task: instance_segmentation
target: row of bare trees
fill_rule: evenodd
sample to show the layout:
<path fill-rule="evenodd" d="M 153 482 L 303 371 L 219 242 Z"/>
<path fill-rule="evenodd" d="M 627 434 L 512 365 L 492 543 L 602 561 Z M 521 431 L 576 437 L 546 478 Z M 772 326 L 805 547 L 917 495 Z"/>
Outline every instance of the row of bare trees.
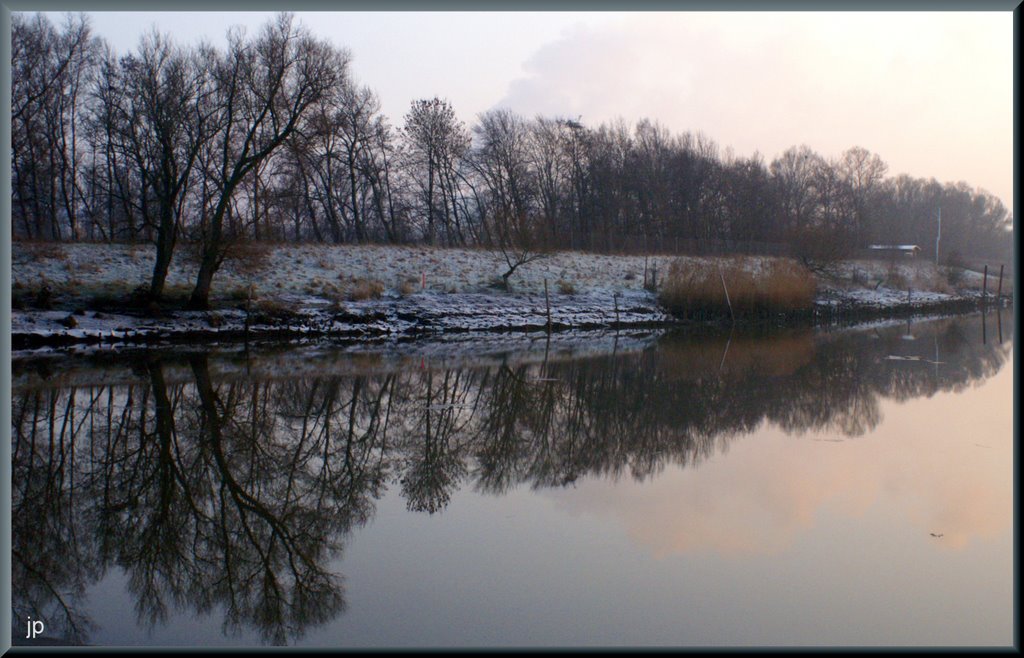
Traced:
<path fill-rule="evenodd" d="M 16 233 L 28 238 L 152 240 L 157 247 L 149 295 L 159 299 L 181 230 L 199 245 L 200 266 L 190 305 L 202 309 L 208 305 L 211 282 L 241 221 L 257 227 L 262 204 L 261 168 L 298 132 L 310 132 L 314 110 L 347 91 L 347 54 L 295 25 L 290 15 L 281 14 L 252 38 L 240 30 L 231 31 L 224 51 L 206 45 L 184 50 L 156 31 L 143 37 L 136 52 L 119 58 L 90 33 L 86 18 L 70 16 L 60 32 L 43 17 L 12 17 L 14 133 L 19 135 L 12 149 Z"/>
<path fill-rule="evenodd" d="M 632 128 L 620 121 L 591 128 L 571 118 L 525 118 L 501 107 L 483 113 L 467 128 L 447 101 L 437 98 L 413 101 L 401 127 L 391 126 L 375 93 L 352 78 L 349 52 L 318 38 L 283 13 L 254 35 L 232 30 L 223 50 L 207 45 L 184 48 L 158 32 L 147 33 L 133 52 L 120 57 L 91 32 L 86 15 L 69 15 L 59 28 L 41 15 L 12 15 L 12 231 L 17 239 L 151 242 L 157 246 L 149 296 L 158 299 L 179 240 L 195 244 L 201 261 L 191 305 L 206 307 L 211 283 L 231 244 L 243 240 L 409 243 L 498 246 L 510 253 L 552 249 L 618 250 L 641 244 L 648 250 L 683 250 L 701 243 L 833 243 L 857 247 L 872 242 L 933 244 L 938 210 L 942 207 L 944 251 L 998 258 L 1010 254 L 1012 216 L 996 197 L 963 183 L 945 184 L 904 175 L 889 177 L 881 157 L 857 146 L 830 160 L 801 145 L 767 162 L 759 155 L 735 157 L 703 134 L 674 134 L 656 122 L 642 120 Z"/>

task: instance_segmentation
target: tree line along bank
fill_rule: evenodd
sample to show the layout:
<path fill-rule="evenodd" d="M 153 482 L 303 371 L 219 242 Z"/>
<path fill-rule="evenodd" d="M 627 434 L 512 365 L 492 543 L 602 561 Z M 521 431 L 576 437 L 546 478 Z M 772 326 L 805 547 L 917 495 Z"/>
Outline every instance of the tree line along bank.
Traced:
<path fill-rule="evenodd" d="M 318 37 L 287 14 L 279 14 L 254 35 L 232 30 L 223 49 L 204 44 L 186 47 L 154 29 L 130 53 L 117 53 L 91 31 L 87 14 L 68 14 L 60 26 L 41 15 L 12 14 L 12 235 L 15 240 L 145 242 L 156 245 L 148 296 L 159 302 L 176 249 L 186 241 L 200 256 L 190 307 L 208 308 L 212 281 L 233 244 L 254 240 L 482 246 L 503 251 L 510 265 L 543 250 L 695 252 L 707 249 L 783 252 L 810 260 L 831 259 L 872 243 L 935 244 L 937 213 L 942 212 L 942 259 L 969 257 L 1010 259 L 1012 217 L 997 197 L 962 182 L 944 184 L 903 174 L 892 176 L 879 156 L 857 146 L 832 159 L 797 145 L 768 162 L 760 155 L 736 157 L 702 133 L 674 134 L 654 120 L 586 126 L 579 117 L 525 117 L 505 108 L 480 113 L 468 127 L 444 98 L 414 99 L 399 126 L 388 121 L 373 90 L 353 78 L 350 52 Z"/>

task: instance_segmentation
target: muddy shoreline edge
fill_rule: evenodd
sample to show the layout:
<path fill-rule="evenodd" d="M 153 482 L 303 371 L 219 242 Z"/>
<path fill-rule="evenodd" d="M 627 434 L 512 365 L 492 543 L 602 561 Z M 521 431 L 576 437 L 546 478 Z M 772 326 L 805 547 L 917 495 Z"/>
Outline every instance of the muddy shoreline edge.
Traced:
<path fill-rule="evenodd" d="M 549 300 L 532 295 L 512 296 L 457 294 L 431 294 L 373 300 L 337 307 L 322 307 L 275 313 L 246 311 L 243 307 L 201 312 L 170 311 L 154 316 L 143 311 L 119 313 L 87 310 L 15 311 L 12 315 L 12 359 L 42 349 L 56 349 L 80 346 L 118 346 L 138 348 L 208 345 L 268 341 L 323 340 L 344 343 L 375 342 L 403 342 L 450 335 L 518 333 L 554 333 L 653 329 L 733 327 L 729 316 L 679 318 L 666 311 L 652 294 L 634 294 L 556 296 Z M 735 327 L 744 329 L 796 327 L 846 326 L 877 320 L 971 313 L 1012 307 L 1012 298 L 963 294 L 939 300 L 928 299 L 891 304 L 878 304 L 833 297 L 818 298 L 811 310 L 736 320 Z"/>

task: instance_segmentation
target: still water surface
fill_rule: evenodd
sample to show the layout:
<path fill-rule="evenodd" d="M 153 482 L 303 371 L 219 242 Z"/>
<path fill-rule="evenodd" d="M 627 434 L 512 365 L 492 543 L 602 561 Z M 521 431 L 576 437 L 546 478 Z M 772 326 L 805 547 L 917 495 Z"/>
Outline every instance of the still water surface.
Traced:
<path fill-rule="evenodd" d="M 1012 319 L 990 315 L 829 332 L 789 331 L 769 336 L 664 334 L 593 343 L 585 350 L 546 346 L 508 351 L 479 346 L 378 352 L 317 348 L 182 354 L 166 357 L 15 361 L 12 412 L 14 642 L 27 643 L 27 619 L 46 620 L 45 640 L 110 645 L 484 646 L 1009 645 L 1013 643 L 1013 416 Z"/>

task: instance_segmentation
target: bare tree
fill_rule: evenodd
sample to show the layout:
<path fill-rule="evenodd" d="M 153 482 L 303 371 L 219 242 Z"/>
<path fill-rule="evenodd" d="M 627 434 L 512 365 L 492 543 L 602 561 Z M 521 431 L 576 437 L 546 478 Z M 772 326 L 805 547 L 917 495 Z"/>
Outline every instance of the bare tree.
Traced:
<path fill-rule="evenodd" d="M 479 124 L 473 128 L 478 140 L 473 156 L 473 166 L 489 192 L 485 207 L 480 209 L 490 217 L 492 246 L 500 250 L 508 268 L 501 276 L 505 288 L 509 288 L 509 279 L 518 267 L 543 257 L 544 253 L 536 214 L 532 206 L 532 177 L 529 168 L 529 134 L 526 122 L 508 110 L 501 109 L 489 111 L 481 115 Z"/>
<path fill-rule="evenodd" d="M 134 163 L 126 148 L 125 131 L 121 129 L 127 104 L 120 60 L 108 45 L 100 58 L 96 83 L 92 90 L 87 121 L 90 146 L 94 159 L 89 178 L 89 186 L 95 199 L 92 203 L 93 226 L 106 240 L 113 241 L 120 239 L 135 240 L 137 230 L 138 178 Z"/>
<path fill-rule="evenodd" d="M 426 225 L 425 236 L 428 244 L 434 244 L 436 237 L 438 220 L 442 223 L 445 239 L 448 244 L 465 242 L 461 227 L 458 194 L 459 167 L 470 144 L 469 134 L 456 116 L 448 101 L 436 98 L 414 101 L 405 117 L 404 134 L 408 159 L 407 165 L 417 188 L 416 195 L 421 216 L 425 216 Z"/>
<path fill-rule="evenodd" d="M 822 158 L 805 145 L 788 149 L 771 163 L 770 170 L 784 220 L 783 230 L 797 230 L 805 225 L 812 217 L 814 194 L 814 173 Z"/>
<path fill-rule="evenodd" d="M 838 162 L 822 160 L 817 162 L 813 174 L 813 185 L 815 192 L 815 204 L 811 222 L 818 226 L 824 226 L 831 230 L 850 232 L 853 227 L 853 198 L 851 189 L 846 179 L 841 175 Z"/>
<path fill-rule="evenodd" d="M 572 163 L 565 145 L 569 139 L 571 131 L 565 120 L 540 117 L 530 124 L 530 138 L 529 149 L 532 167 L 536 173 L 537 186 L 543 225 L 544 225 L 547 239 L 556 244 L 564 231 L 571 226 L 572 218 L 564 216 L 569 205 L 565 200 L 569 195 Z"/>
<path fill-rule="evenodd" d="M 113 131 L 125 157 L 135 163 L 140 179 L 139 207 L 144 225 L 155 228 L 156 255 L 149 290 L 150 299 L 157 301 L 161 297 L 176 243 L 188 187 L 199 152 L 216 131 L 212 83 L 207 63 L 213 56 L 208 48 L 186 52 L 175 46 L 167 36 L 152 32 L 141 39 L 137 54 L 122 58 L 120 81 L 124 92 L 115 96 L 110 113 Z"/>
<path fill-rule="evenodd" d="M 537 228 L 537 222 L 527 216 L 517 215 L 506 215 L 502 209 L 496 213 L 494 222 L 495 230 L 494 235 L 497 240 L 497 247 L 509 268 L 501 274 L 503 285 L 506 290 L 510 288 L 509 279 L 519 267 L 547 256 Z"/>
<path fill-rule="evenodd" d="M 14 14 L 12 21 L 12 205 L 26 237 L 44 238 L 44 231 L 53 240 L 80 237 L 79 215 L 85 200 L 81 178 L 84 140 L 82 135 L 84 91 L 92 82 L 102 42 L 92 35 L 88 19 L 84 14 L 67 14 L 62 29 L 56 29 L 41 13 L 30 19 Z"/>
<path fill-rule="evenodd" d="M 335 119 L 340 132 L 343 162 L 346 177 L 348 205 L 355 241 L 359 243 L 366 242 L 369 236 L 364 209 L 363 194 L 368 188 L 362 166 L 366 158 L 366 153 L 371 147 L 374 131 L 374 120 L 380 110 L 380 103 L 375 93 L 368 87 L 358 87 L 350 83 L 341 85 L 338 112 Z"/>
<path fill-rule="evenodd" d="M 873 154 L 861 147 L 853 147 L 846 151 L 838 164 L 839 173 L 849 189 L 853 208 L 853 233 L 858 241 L 863 242 L 870 230 L 871 219 L 868 215 L 872 200 L 884 178 L 888 167 L 877 154 Z"/>
<path fill-rule="evenodd" d="M 343 211 L 344 201 L 339 195 L 343 194 L 342 145 L 338 115 L 338 95 L 334 94 L 321 99 L 311 107 L 304 130 L 296 132 L 289 140 L 288 154 L 293 159 L 296 170 L 302 178 L 313 229 L 319 240 L 322 235 L 316 223 L 319 214 L 326 222 L 331 242 L 343 243 L 346 236 Z"/>
<path fill-rule="evenodd" d="M 236 189 L 258 164 L 271 155 L 301 124 L 311 106 L 334 89 L 343 75 L 344 61 L 340 53 L 328 43 L 314 38 L 307 29 L 294 26 L 292 15 L 283 13 L 265 26 L 257 38 L 248 41 L 240 31 L 230 33 L 228 51 L 213 64 L 217 106 L 215 118 L 223 127 L 210 143 L 212 149 L 205 174 L 213 183 L 214 194 L 210 200 L 209 215 L 205 211 L 201 228 L 201 259 L 195 286 L 189 302 L 189 308 L 208 309 L 212 280 L 226 254 L 224 220 L 234 201 Z"/>
<path fill-rule="evenodd" d="M 394 163 L 400 148 L 395 137 L 395 132 L 383 116 L 376 116 L 372 122 L 368 148 L 364 150 L 361 165 L 362 171 L 371 189 L 373 207 L 383 232 L 383 236 L 390 244 L 404 240 L 406 231 L 399 218 L 399 203 L 396 199 L 397 194 L 393 182 Z"/>

